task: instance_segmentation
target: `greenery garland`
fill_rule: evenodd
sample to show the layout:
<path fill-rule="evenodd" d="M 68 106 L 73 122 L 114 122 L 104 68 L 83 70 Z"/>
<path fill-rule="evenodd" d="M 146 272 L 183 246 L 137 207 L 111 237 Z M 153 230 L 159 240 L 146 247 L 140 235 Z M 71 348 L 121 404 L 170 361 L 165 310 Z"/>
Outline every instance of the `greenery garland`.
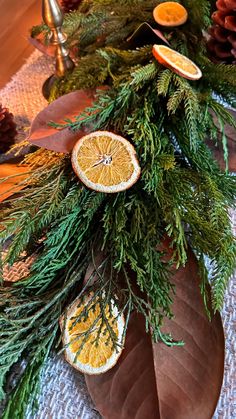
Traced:
<path fill-rule="evenodd" d="M 234 271 L 236 249 L 230 223 L 229 210 L 235 203 L 235 177 L 220 169 L 206 143 L 222 141 L 227 158 L 227 140 L 224 134 L 225 123 L 236 127 L 235 120 L 220 102 L 220 98 L 234 106 L 236 97 L 236 67 L 222 64 L 216 66 L 207 57 L 203 32 L 210 24 L 210 5 L 214 3 L 206 0 L 195 2 L 188 0 L 181 1 L 188 11 L 189 17 L 186 25 L 163 32 L 173 48 L 193 59 L 204 73 L 200 81 L 188 81 L 157 63 L 151 53 L 152 45 L 133 46 L 125 41 L 143 21 L 153 24 L 152 10 L 161 0 L 84 0 L 78 10 L 66 15 L 64 28 L 68 34 L 69 46 L 79 45 L 79 62 L 72 73 L 55 83 L 49 101 L 74 90 L 110 86 L 107 91 L 98 91 L 95 103 L 74 121 L 66 121 L 64 125 L 76 130 L 89 125 L 95 130 L 113 131 L 129 139 L 135 146 L 142 169 L 141 179 L 129 190 L 118 194 L 107 195 L 87 190 L 79 181 L 72 170 L 69 156 L 40 149 L 26 156 L 24 162 L 30 166 L 30 174 L 22 184 L 24 188 L 19 196 L 12 196 L 2 207 L 0 240 L 3 248 L 8 243 L 6 263 L 11 264 L 23 258 L 36 253 L 37 257 L 31 268 L 30 275 L 12 287 L 1 287 L 0 336 L 0 396 L 3 401 L 6 397 L 4 389 L 12 367 L 24 358 L 28 363 L 9 400 L 3 418 L 24 418 L 28 403 L 34 400 L 43 364 L 52 349 L 58 347 L 59 331 L 58 320 L 70 302 L 79 295 L 83 298 L 86 289 L 93 289 L 93 301 L 100 304 L 102 318 L 106 305 L 113 298 L 126 317 L 126 329 L 131 311 L 135 309 L 145 316 L 147 327 L 155 341 L 162 340 L 168 345 L 176 344 L 173 337 L 164 335 L 161 330 L 163 318 L 172 316 L 171 305 L 174 294 L 170 272 L 186 264 L 189 245 L 197 256 L 202 279 L 202 294 L 208 308 L 207 285 L 209 281 L 204 261 L 207 256 L 213 271 L 211 280 L 212 288 L 211 300 L 214 311 L 221 309 L 228 279 Z M 174 251 L 171 260 L 165 261 L 162 245 L 167 236 Z M 47 39 L 48 30 L 44 25 L 33 29 L 33 37 L 43 31 Z M 85 284 L 83 279 L 90 264 L 95 268 Z M 107 328 L 108 338 L 116 345 L 112 332 Z M 86 309 L 79 317 L 88 316 Z"/>

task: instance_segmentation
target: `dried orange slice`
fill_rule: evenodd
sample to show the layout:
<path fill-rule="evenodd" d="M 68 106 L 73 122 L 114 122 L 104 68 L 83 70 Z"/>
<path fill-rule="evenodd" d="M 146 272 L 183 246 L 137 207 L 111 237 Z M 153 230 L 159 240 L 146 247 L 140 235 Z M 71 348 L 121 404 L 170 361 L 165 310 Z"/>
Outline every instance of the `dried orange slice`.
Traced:
<path fill-rule="evenodd" d="M 188 58 L 172 49 L 163 45 L 154 45 L 152 51 L 153 54 L 157 61 L 166 67 L 170 69 L 181 76 L 187 79 L 193 80 L 197 80 L 202 77 L 202 73 L 198 66 L 192 61 Z"/>
<path fill-rule="evenodd" d="M 107 131 L 96 131 L 81 138 L 75 145 L 72 152 L 72 165 L 75 172 L 82 182 L 89 188 L 99 192 L 112 193 L 120 192 L 129 188 L 136 182 L 140 174 L 140 167 L 137 159 L 135 150 L 131 143 L 122 137 Z"/>
<path fill-rule="evenodd" d="M 187 10 L 180 4 L 176 2 L 164 2 L 155 7 L 153 11 L 153 16 L 155 21 L 159 24 L 163 26 L 171 26 L 169 27 L 179 26 L 183 24 L 187 21 L 188 15 Z"/>
<path fill-rule="evenodd" d="M 118 310 L 113 301 L 105 307 L 106 320 L 116 337 L 116 348 L 109 336 L 106 325 L 102 323 L 100 306 L 98 302 L 91 300 L 91 296 L 88 296 L 83 302 L 79 299 L 75 300 L 72 304 L 66 315 L 66 319 L 62 317 L 60 323 L 63 334 L 63 342 L 66 347 L 65 352 L 66 360 L 75 368 L 84 373 L 93 375 L 103 373 L 112 368 L 116 363 L 123 349 L 123 342 L 122 342 L 125 323 L 124 316 L 119 314 Z M 87 316 L 83 314 L 85 307 L 87 310 Z"/>

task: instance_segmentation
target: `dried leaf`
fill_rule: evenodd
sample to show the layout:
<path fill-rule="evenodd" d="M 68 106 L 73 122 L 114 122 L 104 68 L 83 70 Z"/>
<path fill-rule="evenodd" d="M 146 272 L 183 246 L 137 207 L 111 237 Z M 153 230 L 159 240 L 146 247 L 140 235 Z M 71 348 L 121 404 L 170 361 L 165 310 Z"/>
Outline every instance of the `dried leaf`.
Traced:
<path fill-rule="evenodd" d="M 171 320 L 166 320 L 164 330 L 178 340 L 182 339 L 185 343 L 184 347 L 177 347 L 171 348 L 161 343 L 153 345 L 153 352 L 161 419 L 168 419 L 210 419 L 214 412 L 219 396 L 223 378 L 224 362 L 224 335 L 220 315 L 215 315 L 210 323 L 206 315 L 200 291 L 196 260 L 194 256 L 189 253 L 189 260 L 185 268 L 178 269 L 173 279 L 176 289 L 176 294 L 174 298 L 173 310 L 175 317 Z"/>
<path fill-rule="evenodd" d="M 55 57 L 56 50 L 56 46 L 52 45 L 46 45 L 44 42 L 43 38 L 38 37 L 38 38 L 29 37 L 28 39 L 31 45 L 32 45 L 41 52 L 45 55 L 51 57 Z"/>
<path fill-rule="evenodd" d="M 158 29 L 153 28 L 149 23 L 145 22 L 141 23 L 134 32 L 127 40 L 127 42 L 131 44 L 135 44 L 135 46 L 140 46 L 144 44 L 150 44 L 160 43 L 164 42 L 164 43 L 169 45 L 168 41 L 161 31 Z"/>
<path fill-rule="evenodd" d="M 194 256 L 190 254 L 186 267 L 179 269 L 172 279 L 176 287 L 176 293 L 173 308 L 175 319 L 166 321 L 165 328 L 175 339 L 182 339 L 186 342 L 184 347 L 168 347 L 161 343 L 152 344 L 150 336 L 145 333 L 145 325 L 141 315 L 133 314 L 129 323 L 124 350 L 116 366 L 106 373 L 98 376 L 87 376 L 86 381 L 92 398 L 97 409 L 104 418 L 111 419 L 158 419 L 211 419 L 219 396 L 223 375 L 224 353 L 224 338 L 221 320 L 219 315 L 213 317 L 210 323 L 207 318 L 200 293 L 197 263 Z"/>
<path fill-rule="evenodd" d="M 133 314 L 130 319 L 128 332 L 126 337 L 125 348 L 118 362 L 115 367 L 106 373 L 96 376 L 86 376 L 86 380 L 88 388 L 96 407 L 101 415 L 105 418 L 114 419 L 145 419 L 143 418 L 154 419 L 159 418 L 158 409 L 158 403 L 152 351 L 151 338 L 145 331 L 144 321 L 141 315 Z"/>
<path fill-rule="evenodd" d="M 67 118 L 73 120 L 75 116 L 83 112 L 86 108 L 91 106 L 94 99 L 96 91 L 94 90 L 79 90 L 60 97 L 49 105 L 37 115 L 32 124 L 28 140 L 33 144 L 51 150 L 58 152 L 67 153 L 71 151 L 76 141 L 91 130 L 87 127 L 75 132 L 67 128 L 59 130 L 48 125 L 52 121 L 61 125 Z"/>

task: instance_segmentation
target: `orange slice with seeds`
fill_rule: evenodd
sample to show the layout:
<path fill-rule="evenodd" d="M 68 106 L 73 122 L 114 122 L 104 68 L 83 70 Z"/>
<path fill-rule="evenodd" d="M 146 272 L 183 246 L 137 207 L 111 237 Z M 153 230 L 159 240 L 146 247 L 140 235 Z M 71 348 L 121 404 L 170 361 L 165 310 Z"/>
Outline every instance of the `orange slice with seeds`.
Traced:
<path fill-rule="evenodd" d="M 163 45 L 154 45 L 152 51 L 153 54 L 159 63 L 170 69 L 181 76 L 187 79 L 193 80 L 197 80 L 202 77 L 202 73 L 198 66 L 192 61 L 188 58 L 172 49 Z"/>
<path fill-rule="evenodd" d="M 75 145 L 72 152 L 72 165 L 75 172 L 82 182 L 89 188 L 99 192 L 112 193 L 120 192 L 129 188 L 137 181 L 140 175 L 140 167 L 137 159 L 135 150 L 131 143 L 122 137 L 107 131 L 97 131 L 83 137 Z"/>
<path fill-rule="evenodd" d="M 153 11 L 153 15 L 154 19 L 158 24 L 163 26 L 170 27 L 179 26 L 183 24 L 187 21 L 188 15 L 187 10 L 180 4 L 176 2 L 164 2 L 155 7 Z"/>
<path fill-rule="evenodd" d="M 65 317 L 61 318 L 60 323 L 63 334 L 63 342 L 66 348 L 65 353 L 66 360 L 75 368 L 84 373 L 93 375 L 103 373 L 112 368 L 116 363 L 123 349 L 123 335 L 125 323 L 124 318 L 119 312 L 113 301 L 109 305 L 107 304 L 103 313 L 106 317 L 106 322 L 102 321 L 100 304 L 92 299 L 89 295 L 83 302 L 79 299 L 75 300 L 72 304 Z M 116 344 L 115 348 L 113 342 L 109 336 L 107 324 L 115 337 Z M 85 314 L 85 309 L 87 309 L 87 317 Z"/>

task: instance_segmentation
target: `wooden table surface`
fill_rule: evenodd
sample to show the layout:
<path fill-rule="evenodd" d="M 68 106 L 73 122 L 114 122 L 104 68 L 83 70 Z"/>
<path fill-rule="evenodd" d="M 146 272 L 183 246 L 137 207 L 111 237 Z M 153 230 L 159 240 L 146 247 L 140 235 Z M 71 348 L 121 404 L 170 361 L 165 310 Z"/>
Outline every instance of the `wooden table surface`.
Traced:
<path fill-rule="evenodd" d="M 33 51 L 33 47 L 28 43 L 29 30 L 32 26 L 41 22 L 41 0 L 0 0 L 0 89 L 10 80 L 12 75 L 23 65 L 26 59 L 31 53 Z"/>
<path fill-rule="evenodd" d="M 41 0 L 0 0 L 0 90 L 11 79 L 12 75 L 16 73 L 34 49 L 28 42 L 29 31 L 32 26 L 41 22 Z M 16 165 L 3 164 L 0 167 L 0 177 L 3 177 L 26 171 L 24 168 L 16 168 Z M 2 195 L 7 189 L 12 188 L 16 179 L 10 179 L 4 184 L 0 184 L 0 203 L 5 196 Z M 0 104 L 1 102 L 1 93 L 0 95 Z M 22 179 L 21 177 L 16 180 Z"/>

